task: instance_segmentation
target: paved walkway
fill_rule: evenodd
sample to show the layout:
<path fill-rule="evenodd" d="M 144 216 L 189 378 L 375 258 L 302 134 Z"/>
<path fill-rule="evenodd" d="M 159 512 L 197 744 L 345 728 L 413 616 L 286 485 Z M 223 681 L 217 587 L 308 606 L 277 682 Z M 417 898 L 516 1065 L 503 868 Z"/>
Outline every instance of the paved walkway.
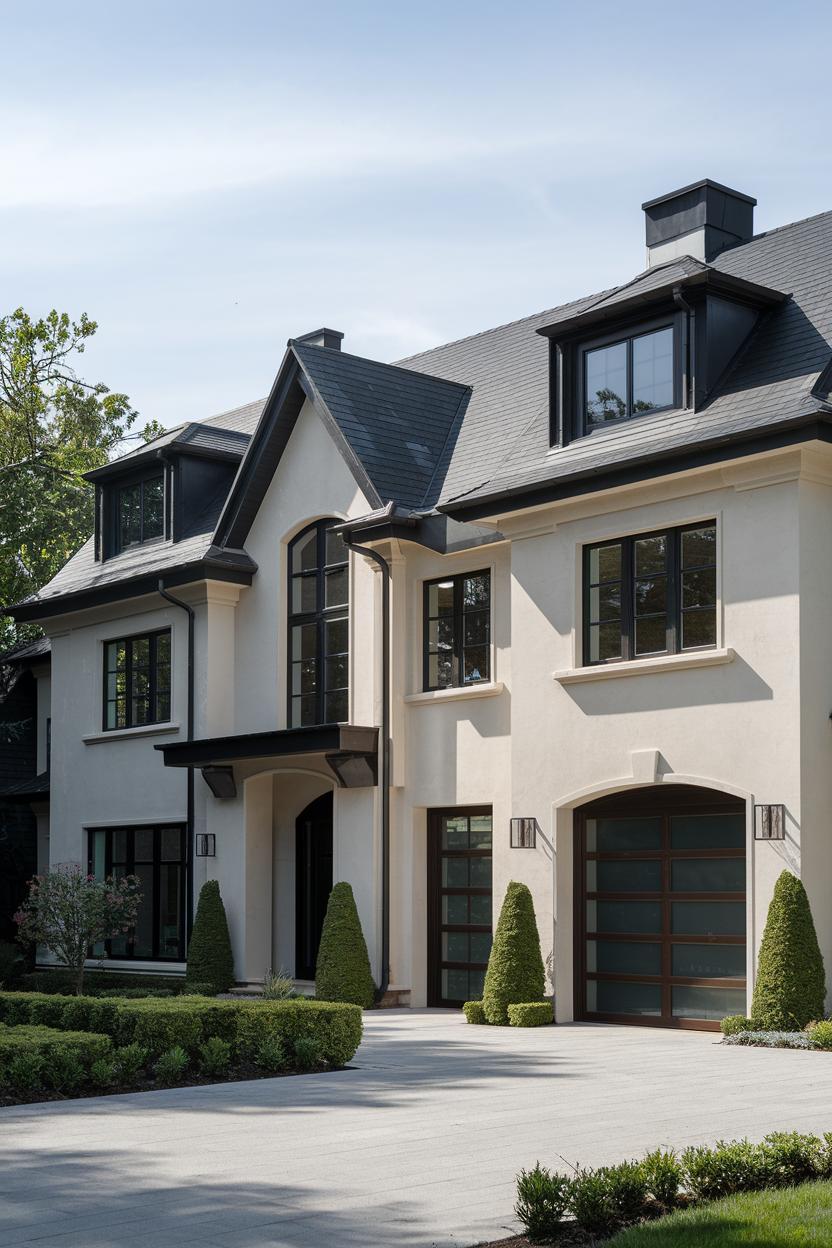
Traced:
<path fill-rule="evenodd" d="M 351 1071 L 92 1099 L 0 1110 L 0 1248 L 26 1244 L 44 1248 L 166 1248 L 186 1244 L 217 1248 L 294 1248 L 463 1246 L 513 1230 L 514 1172 L 538 1159 L 557 1166 L 559 1157 L 587 1164 L 618 1160 L 662 1143 L 678 1145 L 779 1129 L 832 1130 L 832 1054 L 719 1047 L 713 1034 L 577 1025 L 523 1031 L 467 1027 L 456 1013 L 393 1011 L 366 1016 L 366 1037 Z"/>

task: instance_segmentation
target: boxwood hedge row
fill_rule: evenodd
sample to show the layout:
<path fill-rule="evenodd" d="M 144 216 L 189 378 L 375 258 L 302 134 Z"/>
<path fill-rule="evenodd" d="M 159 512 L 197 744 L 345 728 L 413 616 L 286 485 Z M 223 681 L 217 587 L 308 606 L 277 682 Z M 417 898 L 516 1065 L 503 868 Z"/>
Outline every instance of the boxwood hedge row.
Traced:
<path fill-rule="evenodd" d="M 160 1055 L 178 1046 L 194 1057 L 206 1041 L 216 1037 L 230 1044 L 239 1057 L 246 1058 L 258 1051 L 265 1041 L 294 1053 L 298 1042 L 315 1041 L 322 1061 L 331 1066 L 343 1066 L 353 1057 L 362 1037 L 362 1009 L 349 1004 L 300 999 L 276 1001 L 222 1001 L 199 996 L 132 1000 L 30 993 L 0 992 L 0 1023 L 16 1025 L 40 1025 L 66 1031 L 106 1034 L 119 1046 L 138 1042 L 153 1055 Z"/>

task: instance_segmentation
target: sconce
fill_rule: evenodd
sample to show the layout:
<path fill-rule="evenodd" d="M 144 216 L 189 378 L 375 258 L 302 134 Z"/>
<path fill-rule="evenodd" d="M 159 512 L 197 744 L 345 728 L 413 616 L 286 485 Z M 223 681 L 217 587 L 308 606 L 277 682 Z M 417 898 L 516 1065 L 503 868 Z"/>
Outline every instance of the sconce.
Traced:
<path fill-rule="evenodd" d="M 785 839 L 785 806 L 781 804 L 754 805 L 754 840 L 774 840 L 781 841 Z"/>
<path fill-rule="evenodd" d="M 536 842 L 537 820 L 533 817 L 510 817 L 510 848 L 535 848 Z"/>
<path fill-rule="evenodd" d="M 215 834 L 199 833 L 195 837 L 195 857 L 215 857 Z"/>

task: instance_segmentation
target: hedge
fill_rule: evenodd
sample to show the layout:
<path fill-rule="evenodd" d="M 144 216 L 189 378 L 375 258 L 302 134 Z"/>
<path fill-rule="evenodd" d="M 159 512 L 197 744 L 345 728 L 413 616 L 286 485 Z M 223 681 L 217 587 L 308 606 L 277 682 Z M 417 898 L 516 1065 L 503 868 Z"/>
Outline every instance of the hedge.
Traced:
<path fill-rule="evenodd" d="M 196 1057 L 203 1043 L 215 1037 L 227 1041 L 241 1058 L 253 1057 L 265 1040 L 280 1045 L 289 1053 L 294 1053 L 297 1040 L 316 1040 L 322 1061 L 331 1066 L 343 1066 L 353 1057 L 362 1037 L 362 1016 L 359 1006 L 303 999 L 270 1001 L 223 1001 L 202 997 L 131 1000 L 0 992 L 0 1022 L 15 1024 L 43 1024 L 63 1030 L 96 1031 L 111 1037 L 119 1045 L 138 1043 L 156 1057 L 177 1046 Z"/>
<path fill-rule="evenodd" d="M 553 1007 L 551 1001 L 520 1003 L 509 1003 L 507 1009 L 509 1024 L 515 1027 L 535 1027 L 553 1023 Z"/>
<path fill-rule="evenodd" d="M 14 1092 L 31 1091 L 43 1086 L 58 1090 L 69 1087 L 89 1078 L 90 1070 L 96 1062 L 107 1059 L 111 1055 L 112 1043 L 109 1036 L 85 1031 L 60 1030 L 38 1025 L 24 1025 L 12 1027 L 0 1023 L 0 1087 Z"/>
<path fill-rule="evenodd" d="M 462 1008 L 467 1022 L 474 1025 L 486 1025 L 486 1018 L 482 1001 L 476 1000 L 464 1003 Z"/>
<path fill-rule="evenodd" d="M 760 947 L 757 977 L 754 990 L 751 1015 L 758 1030 L 801 1030 L 811 1021 L 821 1019 L 824 1013 L 825 981 L 824 966 L 806 892 L 801 880 L 785 869 L 776 882 Z"/>
<path fill-rule="evenodd" d="M 111 990 L 168 990 L 175 994 L 186 993 L 185 976 L 133 973 L 122 973 L 106 970 L 87 970 L 84 976 L 85 996 L 107 995 Z M 40 970 L 22 975 L 19 982 L 19 990 L 43 993 L 71 994 L 74 990 L 76 979 L 75 973 L 59 968 L 46 970 Z"/>

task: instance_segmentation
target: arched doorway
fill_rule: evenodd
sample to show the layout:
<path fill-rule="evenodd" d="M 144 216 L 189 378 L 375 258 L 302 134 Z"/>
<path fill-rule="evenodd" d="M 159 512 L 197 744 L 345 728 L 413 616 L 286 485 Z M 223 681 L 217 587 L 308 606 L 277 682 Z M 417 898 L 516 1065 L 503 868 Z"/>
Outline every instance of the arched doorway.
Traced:
<path fill-rule="evenodd" d="M 657 785 L 596 800 L 575 811 L 575 1016 L 580 1020 L 715 1030 L 724 1015 L 746 1012 L 746 830 L 744 802 L 734 797 L 694 786 Z"/>
<path fill-rule="evenodd" d="M 314 979 L 320 937 L 333 880 L 333 793 L 329 791 L 312 801 L 297 817 L 295 828 L 295 872 L 296 906 L 295 910 L 296 930 L 295 974 L 298 979 L 310 980 Z"/>

